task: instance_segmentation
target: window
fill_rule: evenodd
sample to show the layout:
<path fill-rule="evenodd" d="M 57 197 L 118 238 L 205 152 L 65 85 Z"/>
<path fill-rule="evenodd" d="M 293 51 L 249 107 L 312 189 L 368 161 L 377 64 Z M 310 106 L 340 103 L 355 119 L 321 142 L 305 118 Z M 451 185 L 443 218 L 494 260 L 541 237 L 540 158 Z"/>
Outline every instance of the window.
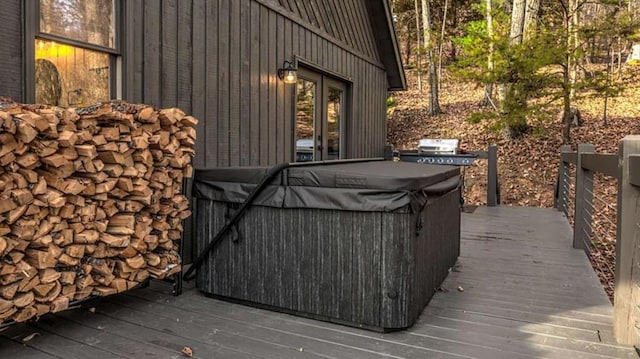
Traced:
<path fill-rule="evenodd" d="M 296 119 L 295 128 L 296 162 L 327 160 L 345 158 L 344 147 L 344 134 L 345 118 L 347 114 L 346 104 L 347 98 L 347 84 L 321 74 L 304 69 L 299 69 L 298 81 L 296 87 Z"/>
<path fill-rule="evenodd" d="M 34 35 L 34 55 L 33 78 L 35 93 L 35 102 L 61 106 L 79 106 L 112 99 L 118 96 L 118 89 L 116 89 L 117 60 L 120 55 L 117 26 L 118 3 L 114 0 L 40 0 L 33 11 L 37 16 L 34 26 L 37 28 Z"/>

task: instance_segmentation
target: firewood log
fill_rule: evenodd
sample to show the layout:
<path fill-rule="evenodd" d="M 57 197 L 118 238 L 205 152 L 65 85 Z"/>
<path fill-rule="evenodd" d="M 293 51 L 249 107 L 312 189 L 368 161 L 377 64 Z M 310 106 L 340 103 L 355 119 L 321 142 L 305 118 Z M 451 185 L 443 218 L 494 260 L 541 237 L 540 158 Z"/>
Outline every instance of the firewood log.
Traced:
<path fill-rule="evenodd" d="M 191 158 L 194 154 L 197 120 L 176 108 L 158 110 L 152 107 L 115 101 L 82 108 L 68 109 L 38 105 L 13 105 L 8 109 L 0 110 L 0 256 L 3 260 L 0 264 L 0 325 L 6 320 L 23 321 L 33 317 L 67 309 L 71 300 L 82 300 L 92 295 L 110 295 L 134 288 L 151 277 L 163 278 L 180 270 L 180 259 L 175 251 L 183 230 L 182 220 L 190 215 L 188 200 L 181 194 L 183 178 L 192 174 Z"/>

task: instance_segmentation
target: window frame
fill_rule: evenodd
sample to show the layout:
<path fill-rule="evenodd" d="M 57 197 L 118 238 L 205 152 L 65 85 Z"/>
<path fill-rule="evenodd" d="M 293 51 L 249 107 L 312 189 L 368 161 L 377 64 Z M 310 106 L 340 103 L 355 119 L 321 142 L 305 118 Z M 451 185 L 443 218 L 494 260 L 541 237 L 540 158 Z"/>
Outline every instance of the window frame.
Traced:
<path fill-rule="evenodd" d="M 123 16 L 124 16 L 122 0 L 113 0 L 114 7 L 113 12 L 114 19 L 113 23 L 114 37 L 113 42 L 114 48 L 107 47 L 73 39 L 58 35 L 48 33 L 40 31 L 40 0 L 27 0 L 23 2 L 23 26 L 24 40 L 22 45 L 24 57 L 23 66 L 24 89 L 23 97 L 27 103 L 35 103 L 35 90 L 36 86 L 35 71 L 35 62 L 36 40 L 54 41 L 58 43 L 71 46 L 107 54 L 109 58 L 109 93 L 111 99 L 121 99 L 122 93 L 122 57 L 124 25 Z"/>

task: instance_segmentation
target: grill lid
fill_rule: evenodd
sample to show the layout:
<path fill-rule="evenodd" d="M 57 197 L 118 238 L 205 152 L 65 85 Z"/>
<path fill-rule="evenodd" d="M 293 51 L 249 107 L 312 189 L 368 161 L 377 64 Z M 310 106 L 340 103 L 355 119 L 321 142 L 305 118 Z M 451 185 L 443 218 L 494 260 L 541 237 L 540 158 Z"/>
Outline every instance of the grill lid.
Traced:
<path fill-rule="evenodd" d="M 457 154 L 459 149 L 459 139 L 435 139 L 423 138 L 419 142 L 418 152 L 422 154 L 434 155 L 445 154 Z"/>

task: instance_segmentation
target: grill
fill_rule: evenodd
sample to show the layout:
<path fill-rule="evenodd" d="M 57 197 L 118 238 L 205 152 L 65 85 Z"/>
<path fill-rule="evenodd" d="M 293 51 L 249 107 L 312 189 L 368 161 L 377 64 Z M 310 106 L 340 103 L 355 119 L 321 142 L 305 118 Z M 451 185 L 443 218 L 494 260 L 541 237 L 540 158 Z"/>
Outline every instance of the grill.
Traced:
<path fill-rule="evenodd" d="M 454 155 L 458 153 L 459 147 L 459 139 L 421 139 L 419 142 L 418 153 L 430 155 Z"/>
<path fill-rule="evenodd" d="M 466 153 L 459 148 L 459 139 L 432 139 L 426 138 L 420 140 L 417 152 L 404 152 L 400 153 L 400 160 L 404 162 L 409 162 L 444 165 L 469 166 L 475 161 L 478 155 Z"/>
<path fill-rule="evenodd" d="M 311 139 L 300 139 L 296 141 L 296 162 L 304 162 L 313 161 L 314 153 L 314 141 Z"/>
<path fill-rule="evenodd" d="M 434 139 L 424 138 L 419 141 L 419 145 L 416 150 L 399 152 L 393 151 L 388 152 L 395 161 L 440 165 L 463 166 L 463 167 L 470 166 L 478 159 L 488 159 L 487 172 L 487 206 L 495 206 L 500 204 L 500 189 L 498 181 L 497 162 L 497 148 L 495 145 L 489 146 L 488 151 L 478 151 L 470 152 L 460 149 L 458 139 Z M 462 171 L 462 184 L 464 187 L 464 168 Z"/>

